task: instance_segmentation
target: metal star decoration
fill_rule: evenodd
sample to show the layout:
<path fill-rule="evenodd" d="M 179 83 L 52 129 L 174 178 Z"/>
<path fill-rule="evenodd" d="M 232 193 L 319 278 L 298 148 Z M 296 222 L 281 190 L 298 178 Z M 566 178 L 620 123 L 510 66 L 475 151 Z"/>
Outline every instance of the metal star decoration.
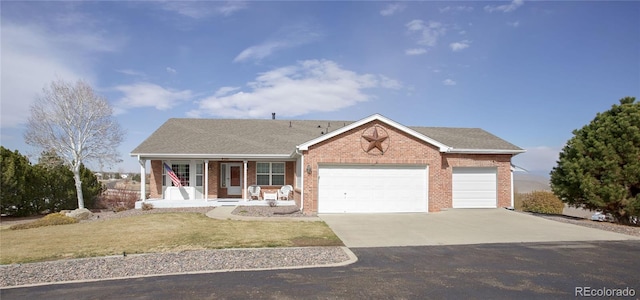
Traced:
<path fill-rule="evenodd" d="M 372 135 L 368 136 L 364 135 L 362 137 L 369 142 L 369 143 L 368 147 L 366 151 L 367 153 L 373 149 L 376 148 L 382 152 L 384 152 L 382 144 L 388 137 L 389 136 L 379 136 L 377 129 L 375 126 Z"/>

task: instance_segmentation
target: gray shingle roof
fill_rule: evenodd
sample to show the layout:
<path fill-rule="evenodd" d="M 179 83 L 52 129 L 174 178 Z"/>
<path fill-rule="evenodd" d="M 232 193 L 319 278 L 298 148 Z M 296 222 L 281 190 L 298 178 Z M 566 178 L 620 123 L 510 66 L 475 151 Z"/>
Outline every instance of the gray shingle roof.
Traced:
<path fill-rule="evenodd" d="M 480 128 L 458 128 L 436 127 L 408 127 L 414 130 L 439 142 L 456 149 L 467 149 L 490 150 L 509 150 L 520 151 L 522 149 Z"/>
<path fill-rule="evenodd" d="M 132 154 L 291 154 L 297 145 L 317 137 L 321 136 L 321 132 L 326 132 L 326 127 L 330 124 L 329 130 L 333 131 L 353 122 L 351 121 L 272 120 L 266 119 L 176 119 L 168 120 L 148 138 L 132 151 Z"/>
<path fill-rule="evenodd" d="M 279 120 L 263 119 L 187 119 L 173 118 L 166 122 L 137 147 L 132 151 L 131 155 L 146 154 L 168 155 L 173 154 L 239 154 L 289 155 L 294 152 L 296 146 L 321 136 L 321 132 L 334 131 L 354 122 L 352 121 Z M 419 133 L 427 136 L 450 147 L 462 149 L 523 150 L 479 128 L 408 127 Z"/>

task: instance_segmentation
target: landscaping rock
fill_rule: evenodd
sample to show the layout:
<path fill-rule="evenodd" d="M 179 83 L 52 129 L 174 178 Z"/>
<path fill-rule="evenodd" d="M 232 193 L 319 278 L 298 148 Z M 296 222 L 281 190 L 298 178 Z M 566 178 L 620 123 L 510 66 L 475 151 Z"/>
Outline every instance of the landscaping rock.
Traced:
<path fill-rule="evenodd" d="M 266 206 L 237 206 L 232 212 L 232 214 L 241 216 L 254 217 L 308 217 L 302 213 L 297 206 L 278 206 L 274 207 Z"/>
<path fill-rule="evenodd" d="M 81 209 L 77 209 L 69 212 L 65 214 L 66 216 L 76 218 L 74 219 L 82 220 L 86 220 L 92 217 L 93 213 L 92 215 L 91 211 L 85 208 Z"/>

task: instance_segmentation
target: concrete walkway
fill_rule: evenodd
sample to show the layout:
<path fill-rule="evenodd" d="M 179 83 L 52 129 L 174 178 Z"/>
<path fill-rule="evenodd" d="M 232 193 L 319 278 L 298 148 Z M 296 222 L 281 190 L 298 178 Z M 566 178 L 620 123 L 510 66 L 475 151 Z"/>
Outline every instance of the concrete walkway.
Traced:
<path fill-rule="evenodd" d="M 614 240 L 640 240 L 640 238 L 546 219 L 504 209 L 451 209 L 436 213 L 370 214 L 321 214 L 320 218 L 325 221 L 344 243 L 348 247 L 375 247 L 466 244 L 541 242 Z"/>

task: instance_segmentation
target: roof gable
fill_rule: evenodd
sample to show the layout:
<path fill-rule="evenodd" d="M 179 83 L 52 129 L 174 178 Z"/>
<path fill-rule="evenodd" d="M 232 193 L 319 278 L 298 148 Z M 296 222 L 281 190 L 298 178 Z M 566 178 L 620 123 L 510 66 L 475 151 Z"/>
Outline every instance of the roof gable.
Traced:
<path fill-rule="evenodd" d="M 298 146 L 298 150 L 308 150 L 309 147 L 313 145 L 329 139 L 353 129 L 376 120 L 382 122 L 399 130 L 437 147 L 443 152 L 450 148 L 446 145 L 435 140 L 425 135 L 421 134 L 410 128 L 400 124 L 379 114 L 375 114 L 350 124 L 344 127 L 306 142 Z"/>

